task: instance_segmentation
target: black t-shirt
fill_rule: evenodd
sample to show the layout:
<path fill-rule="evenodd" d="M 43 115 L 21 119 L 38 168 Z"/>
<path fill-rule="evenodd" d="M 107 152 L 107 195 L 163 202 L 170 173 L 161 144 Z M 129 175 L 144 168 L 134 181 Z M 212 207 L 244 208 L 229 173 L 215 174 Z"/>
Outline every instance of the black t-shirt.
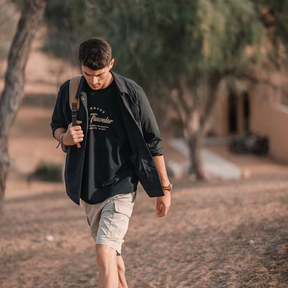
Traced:
<path fill-rule="evenodd" d="M 130 193 L 136 191 L 138 182 L 135 170 L 130 160 L 132 152 L 127 133 L 121 113 L 120 105 L 123 105 L 120 98 L 116 85 L 113 81 L 109 86 L 104 89 L 96 90 L 92 90 L 85 80 L 85 90 L 87 94 L 88 106 L 88 130 L 87 134 L 85 156 L 81 194 L 81 199 L 90 204 L 94 204 L 101 203 L 109 197 L 113 195 Z"/>

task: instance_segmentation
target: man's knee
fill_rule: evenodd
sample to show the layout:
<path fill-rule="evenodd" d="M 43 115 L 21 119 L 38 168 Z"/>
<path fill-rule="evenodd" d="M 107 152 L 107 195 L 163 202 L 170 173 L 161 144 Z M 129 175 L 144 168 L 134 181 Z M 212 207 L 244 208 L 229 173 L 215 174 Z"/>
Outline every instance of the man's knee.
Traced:
<path fill-rule="evenodd" d="M 97 243 L 96 248 L 96 258 L 97 266 L 102 268 L 103 269 L 108 269 L 110 265 L 114 262 L 115 263 L 113 260 L 114 258 L 116 261 L 116 251 L 112 248 L 108 246 L 104 245 L 98 245 Z"/>

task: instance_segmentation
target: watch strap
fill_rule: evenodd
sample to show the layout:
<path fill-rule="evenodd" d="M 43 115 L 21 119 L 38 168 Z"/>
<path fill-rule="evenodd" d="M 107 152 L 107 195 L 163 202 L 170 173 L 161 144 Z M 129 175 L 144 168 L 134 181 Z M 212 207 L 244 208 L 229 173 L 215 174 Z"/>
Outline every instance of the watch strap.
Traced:
<path fill-rule="evenodd" d="M 172 184 L 171 183 L 167 186 L 162 186 L 162 189 L 168 191 L 172 191 Z"/>

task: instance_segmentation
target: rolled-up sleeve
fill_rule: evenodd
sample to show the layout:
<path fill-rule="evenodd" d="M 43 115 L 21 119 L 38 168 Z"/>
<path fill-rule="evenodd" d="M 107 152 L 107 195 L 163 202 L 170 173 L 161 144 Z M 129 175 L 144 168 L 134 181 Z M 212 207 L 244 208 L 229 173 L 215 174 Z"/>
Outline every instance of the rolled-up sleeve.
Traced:
<path fill-rule="evenodd" d="M 164 154 L 164 150 L 160 143 L 162 139 L 162 137 L 155 117 L 148 99 L 142 88 L 140 92 L 139 90 L 139 95 L 138 102 L 139 100 L 140 117 L 143 134 L 146 144 L 152 156 L 160 156 Z"/>
<path fill-rule="evenodd" d="M 68 126 L 66 121 L 65 118 L 64 113 L 66 102 L 65 104 L 64 98 L 63 85 L 62 85 L 59 90 L 57 99 L 55 105 L 54 110 L 52 116 L 52 120 L 50 124 L 50 125 L 52 129 L 52 134 L 55 139 L 54 132 L 59 128 L 63 128 L 67 129 Z"/>

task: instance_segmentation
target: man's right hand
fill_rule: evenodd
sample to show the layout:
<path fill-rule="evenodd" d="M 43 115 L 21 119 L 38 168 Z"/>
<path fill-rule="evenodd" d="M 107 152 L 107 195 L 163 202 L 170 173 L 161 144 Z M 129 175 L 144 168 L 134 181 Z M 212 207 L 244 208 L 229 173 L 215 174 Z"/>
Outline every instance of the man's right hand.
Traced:
<path fill-rule="evenodd" d="M 63 136 L 63 141 L 62 141 L 65 146 L 73 146 L 77 144 L 78 143 L 82 142 L 84 138 L 84 134 L 80 125 L 81 123 L 82 125 L 82 121 L 77 121 L 78 126 L 72 126 L 72 123 L 70 123 L 66 132 Z"/>

